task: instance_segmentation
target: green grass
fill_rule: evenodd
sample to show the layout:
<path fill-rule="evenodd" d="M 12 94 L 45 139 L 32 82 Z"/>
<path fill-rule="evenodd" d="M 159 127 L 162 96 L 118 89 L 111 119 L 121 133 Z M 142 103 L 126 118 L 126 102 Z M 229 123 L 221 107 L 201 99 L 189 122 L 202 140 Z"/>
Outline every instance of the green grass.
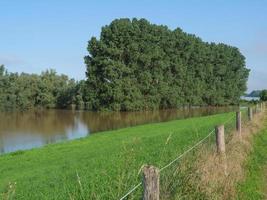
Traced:
<path fill-rule="evenodd" d="M 267 183 L 267 126 L 266 128 L 259 133 L 259 134 L 254 136 L 253 146 L 253 150 L 249 157 L 249 158 L 246 165 L 246 176 L 245 181 L 241 183 L 238 187 L 239 191 L 239 199 L 246 200 L 246 199 L 251 200 L 267 199 L 267 188 L 266 190 Z"/>
<path fill-rule="evenodd" d="M 215 125 L 225 122 L 234 113 L 227 113 L 209 116 L 167 122 L 150 124 L 99 133 L 82 139 L 56 144 L 48 145 L 42 148 L 25 151 L 20 151 L 13 153 L 0 156 L 0 193 L 4 199 L 14 194 L 14 199 L 23 199 L 27 200 L 38 199 L 117 199 L 127 192 L 130 188 L 141 180 L 139 170 L 143 164 L 152 164 L 159 167 L 163 166 L 172 160 L 178 155 L 190 147 L 213 130 Z"/>

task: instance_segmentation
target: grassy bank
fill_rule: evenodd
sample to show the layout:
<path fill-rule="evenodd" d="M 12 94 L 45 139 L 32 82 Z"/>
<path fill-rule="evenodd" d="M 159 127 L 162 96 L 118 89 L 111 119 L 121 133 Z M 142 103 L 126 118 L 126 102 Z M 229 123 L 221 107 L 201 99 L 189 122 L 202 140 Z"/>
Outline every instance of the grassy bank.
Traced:
<path fill-rule="evenodd" d="M 267 189 L 266 191 L 267 181 L 267 127 L 265 126 L 266 128 L 265 128 L 258 133 L 258 134 L 254 136 L 253 145 L 253 149 L 251 153 L 248 158 L 248 160 L 245 167 L 246 172 L 246 176 L 244 181 L 239 185 L 239 199 L 246 200 L 244 199 L 253 200 L 266 199 L 267 197 Z M 267 124 L 267 121 L 265 121 L 265 124 Z"/>
<path fill-rule="evenodd" d="M 140 181 L 139 170 L 143 164 L 152 164 L 159 167 L 163 166 L 198 141 L 207 135 L 216 125 L 224 122 L 234 115 L 233 113 L 222 114 L 167 122 L 144 125 L 96 134 L 86 138 L 59 144 L 48 145 L 42 148 L 26 151 L 22 151 L 0 156 L 0 193 L 3 199 L 14 195 L 14 199 L 112 199 L 118 199 L 134 185 Z"/>

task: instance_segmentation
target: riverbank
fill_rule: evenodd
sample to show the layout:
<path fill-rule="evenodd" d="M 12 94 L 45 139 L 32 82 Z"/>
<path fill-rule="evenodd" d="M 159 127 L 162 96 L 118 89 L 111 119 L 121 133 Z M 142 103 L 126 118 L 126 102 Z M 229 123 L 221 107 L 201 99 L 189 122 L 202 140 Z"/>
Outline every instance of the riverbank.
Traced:
<path fill-rule="evenodd" d="M 117 199 L 127 191 L 140 180 L 139 169 L 145 164 L 152 164 L 159 167 L 163 166 L 185 150 L 207 135 L 217 125 L 223 123 L 233 117 L 234 113 L 221 114 L 160 123 L 144 125 L 100 133 L 86 138 L 59 144 L 48 145 L 42 148 L 26 151 L 20 151 L 6 155 L 0 156 L 0 192 L 3 197 L 14 194 L 17 199 L 38 199 L 42 198 L 49 199 Z"/>
<path fill-rule="evenodd" d="M 207 107 L 203 108 L 183 109 L 172 109 L 152 111 L 132 112 L 110 112 L 106 113 L 83 111 L 58 110 L 50 109 L 50 110 L 19 112 L 0 113 L 0 155 L 20 150 L 30 149 L 40 147 L 45 145 L 84 137 L 104 131 L 114 130 L 129 127 L 146 124 L 163 122 L 180 119 L 195 117 L 205 116 L 233 111 L 237 109 L 236 107 Z"/>

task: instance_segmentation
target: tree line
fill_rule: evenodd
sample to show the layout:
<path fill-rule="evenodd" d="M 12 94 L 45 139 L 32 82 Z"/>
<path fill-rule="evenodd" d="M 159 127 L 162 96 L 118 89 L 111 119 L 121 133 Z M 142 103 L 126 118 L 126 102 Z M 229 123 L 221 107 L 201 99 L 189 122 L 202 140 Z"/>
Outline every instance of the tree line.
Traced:
<path fill-rule="evenodd" d="M 20 73 L 11 73 L 7 71 L 3 65 L 0 68 L 0 110 L 26 110 L 34 108 L 66 108 L 72 105 L 75 105 L 79 108 L 83 109 L 85 105 L 83 98 L 85 87 L 85 81 L 76 81 L 72 79 L 65 75 L 57 75 L 56 70 L 47 70 L 43 72 L 39 75 L 35 74 Z"/>
<path fill-rule="evenodd" d="M 250 93 L 245 95 L 247 97 L 260 97 L 260 95 L 262 91 L 260 90 L 254 90 Z"/>
<path fill-rule="evenodd" d="M 152 24 L 144 19 L 139 19 L 119 19 L 115 20 L 109 25 L 103 27 L 99 39 L 92 37 L 88 44 L 88 50 L 89 54 L 85 58 L 85 62 L 87 66 L 87 78 L 86 83 L 88 91 L 87 97 L 90 109 L 97 110 L 113 110 L 126 111 L 169 108 L 174 108 L 195 105 L 201 106 L 212 105 L 223 105 L 238 104 L 241 96 L 247 89 L 246 85 L 248 80 L 249 72 L 245 64 L 245 58 L 240 52 L 238 48 L 223 44 L 219 44 L 203 42 L 200 38 L 192 34 L 185 33 L 179 28 L 171 30 L 166 26 Z"/>
<path fill-rule="evenodd" d="M 263 101 L 267 101 L 267 90 L 265 89 L 264 91 L 263 89 L 260 93 L 260 100 Z"/>
<path fill-rule="evenodd" d="M 250 93 L 244 96 L 247 97 L 257 97 L 261 100 L 259 101 L 267 101 L 267 90 L 266 89 L 262 90 L 254 90 Z"/>
<path fill-rule="evenodd" d="M 54 108 L 66 108 L 73 105 L 80 109 L 127 111 L 175 108 L 186 106 L 205 106 L 210 105 L 214 106 L 238 104 L 241 96 L 245 93 L 249 72 L 245 64 L 245 58 L 240 52 L 238 48 L 224 44 L 208 43 L 203 41 L 197 36 L 183 32 L 180 28 L 172 30 L 166 26 L 152 24 L 144 19 L 126 19 L 115 19 L 110 24 L 103 27 L 99 38 L 93 37 L 88 41 L 88 54 L 84 59 L 87 67 L 86 74 L 86 80 L 76 81 L 65 75 L 59 75 L 53 70 L 46 70 L 39 75 L 23 73 L 10 73 L 1 65 L 0 70 L 0 109 L 30 109 L 35 107 Z"/>

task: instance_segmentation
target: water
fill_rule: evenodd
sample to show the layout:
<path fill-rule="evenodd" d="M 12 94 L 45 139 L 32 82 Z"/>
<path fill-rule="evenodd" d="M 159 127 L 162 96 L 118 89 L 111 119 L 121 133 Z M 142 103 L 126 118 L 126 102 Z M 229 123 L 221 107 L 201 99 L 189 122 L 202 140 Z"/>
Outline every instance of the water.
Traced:
<path fill-rule="evenodd" d="M 185 118 L 196 116 L 201 116 L 231 111 L 235 108 L 229 107 L 231 108 L 205 108 L 183 109 L 179 110 L 175 109 L 155 111 L 135 112 L 120 112 L 100 113 L 84 111 L 56 110 L 31 111 L 21 112 L 0 113 L 0 154 L 39 147 L 43 146 L 47 144 L 89 136 L 91 134 L 107 130 L 111 130 L 125 127 L 154 122 L 159 122 Z"/>

